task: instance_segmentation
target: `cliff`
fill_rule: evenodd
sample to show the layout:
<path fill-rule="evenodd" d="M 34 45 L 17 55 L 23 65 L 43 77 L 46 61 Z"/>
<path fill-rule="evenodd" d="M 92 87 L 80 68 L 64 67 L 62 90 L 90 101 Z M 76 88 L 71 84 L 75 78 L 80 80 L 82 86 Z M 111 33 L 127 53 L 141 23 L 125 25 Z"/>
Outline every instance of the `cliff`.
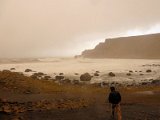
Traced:
<path fill-rule="evenodd" d="M 90 50 L 86 50 L 82 52 L 81 56 L 87 58 L 114 58 L 138 59 L 159 59 L 160 57 L 160 33 L 156 34 L 146 35 L 137 36 L 125 37 L 118 38 L 106 39 L 104 43 L 99 43 L 95 48 Z"/>

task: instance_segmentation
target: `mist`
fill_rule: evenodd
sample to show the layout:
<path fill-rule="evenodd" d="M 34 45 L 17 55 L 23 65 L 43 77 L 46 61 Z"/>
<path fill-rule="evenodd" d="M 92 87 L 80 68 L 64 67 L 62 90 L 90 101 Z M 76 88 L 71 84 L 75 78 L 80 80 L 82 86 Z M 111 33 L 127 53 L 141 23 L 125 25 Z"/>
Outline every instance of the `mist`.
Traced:
<path fill-rule="evenodd" d="M 93 0 L 59 0 L 61 1 L 53 0 L 0 0 L 0 57 L 3 58 L 14 58 L 37 57 L 43 57 L 66 56 L 73 56 L 81 53 L 85 49 L 92 48 L 98 43 L 106 38 L 111 37 L 127 36 L 134 35 L 156 33 L 160 32 L 160 7 L 159 9 L 160 1 L 158 0 Z"/>

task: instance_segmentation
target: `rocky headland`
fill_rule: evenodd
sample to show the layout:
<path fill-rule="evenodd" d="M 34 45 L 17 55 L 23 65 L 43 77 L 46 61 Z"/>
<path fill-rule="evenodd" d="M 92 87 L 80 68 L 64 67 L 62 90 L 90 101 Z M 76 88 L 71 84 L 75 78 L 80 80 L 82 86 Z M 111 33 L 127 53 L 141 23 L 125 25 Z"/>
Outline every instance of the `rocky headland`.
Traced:
<path fill-rule="evenodd" d="M 125 37 L 106 39 L 104 43 L 100 43 L 93 49 L 83 51 L 81 55 L 80 56 L 76 56 L 77 59 L 77 57 L 92 58 L 114 58 L 131 59 L 160 59 L 160 55 L 158 51 L 160 51 L 160 35 L 159 33 L 157 34 L 146 35 L 136 36 Z"/>

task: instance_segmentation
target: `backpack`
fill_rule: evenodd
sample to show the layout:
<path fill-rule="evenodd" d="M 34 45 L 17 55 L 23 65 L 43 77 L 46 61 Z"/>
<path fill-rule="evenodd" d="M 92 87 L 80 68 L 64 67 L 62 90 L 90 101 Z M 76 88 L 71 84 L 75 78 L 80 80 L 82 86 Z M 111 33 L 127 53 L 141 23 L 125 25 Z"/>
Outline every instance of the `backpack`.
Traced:
<path fill-rule="evenodd" d="M 118 104 L 121 100 L 121 96 L 119 92 L 115 91 L 113 93 L 112 91 L 109 95 L 109 102 L 113 104 Z"/>

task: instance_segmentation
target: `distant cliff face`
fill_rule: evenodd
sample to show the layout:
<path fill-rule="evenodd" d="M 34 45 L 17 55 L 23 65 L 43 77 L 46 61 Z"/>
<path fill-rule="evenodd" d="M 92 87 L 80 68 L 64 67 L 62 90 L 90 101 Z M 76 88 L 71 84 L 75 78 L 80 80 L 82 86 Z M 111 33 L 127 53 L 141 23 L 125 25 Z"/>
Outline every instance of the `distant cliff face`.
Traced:
<path fill-rule="evenodd" d="M 88 50 L 83 51 L 81 56 L 87 58 L 115 58 L 140 59 L 160 59 L 160 34 L 152 34 L 150 35 L 135 36 L 127 37 L 116 38 L 110 39 L 106 39 L 104 43 L 99 43 L 94 49 Z"/>

